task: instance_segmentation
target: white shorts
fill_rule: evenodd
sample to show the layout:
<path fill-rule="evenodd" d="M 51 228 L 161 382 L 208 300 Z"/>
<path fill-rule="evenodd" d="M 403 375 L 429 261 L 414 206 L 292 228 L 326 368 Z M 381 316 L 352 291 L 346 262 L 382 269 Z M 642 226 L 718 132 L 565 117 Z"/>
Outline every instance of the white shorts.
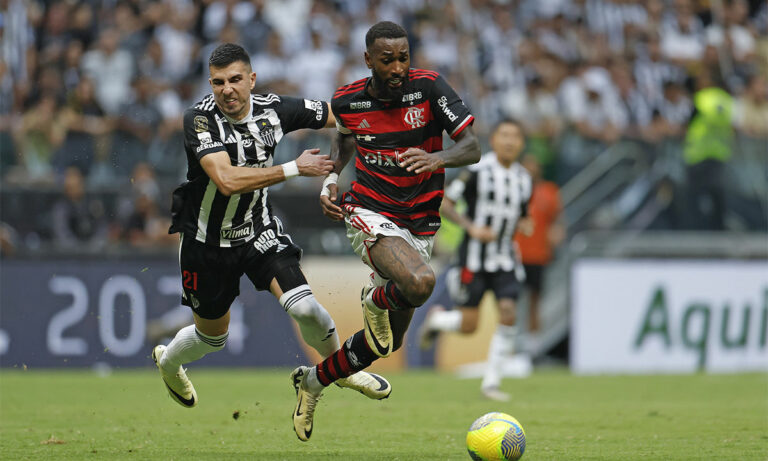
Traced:
<path fill-rule="evenodd" d="M 410 246 L 417 250 L 427 264 L 429 263 L 434 243 L 434 235 L 426 236 L 418 236 L 413 234 L 406 229 L 401 228 L 387 218 L 377 213 L 361 207 L 353 207 L 349 205 L 342 205 L 345 212 L 345 220 L 347 231 L 347 236 L 351 243 L 354 251 L 361 258 L 364 263 L 373 269 L 373 282 L 375 286 L 384 286 L 388 280 L 380 274 L 370 256 L 370 249 L 380 237 L 390 236 L 403 238 Z"/>

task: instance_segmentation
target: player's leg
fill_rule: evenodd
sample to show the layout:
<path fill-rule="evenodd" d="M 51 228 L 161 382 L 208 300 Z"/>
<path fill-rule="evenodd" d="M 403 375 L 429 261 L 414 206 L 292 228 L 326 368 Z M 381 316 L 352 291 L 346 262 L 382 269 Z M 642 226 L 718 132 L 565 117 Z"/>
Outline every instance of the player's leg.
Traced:
<path fill-rule="evenodd" d="M 340 345 L 334 322 L 328 312 L 317 300 L 313 294 L 299 263 L 298 254 L 283 258 L 279 258 L 272 261 L 269 266 L 274 274 L 269 286 L 270 290 L 290 316 L 297 322 L 304 341 L 324 358 L 328 357 L 339 349 Z M 363 372 L 358 372 L 348 377 L 335 381 L 338 386 L 354 389 L 372 399 L 382 399 L 387 397 L 391 391 L 390 385 L 383 377 Z"/>
<path fill-rule="evenodd" d="M 334 322 L 327 310 L 318 302 L 313 293 L 299 264 L 298 255 L 292 255 L 285 258 L 278 258 L 269 264 L 273 268 L 274 276 L 269 283 L 269 290 L 278 300 L 285 310 L 296 322 L 299 327 L 302 337 L 307 344 L 314 349 L 324 358 L 339 349 L 340 345 Z"/>
<path fill-rule="evenodd" d="M 152 357 L 156 364 L 170 396 L 179 404 L 186 407 L 194 407 L 198 401 L 196 392 L 182 365 L 198 360 L 209 353 L 221 350 L 224 346 L 228 337 L 229 307 L 234 299 L 239 293 L 239 273 L 233 269 L 229 261 L 236 250 L 230 249 L 225 253 L 190 239 L 183 239 L 180 251 L 180 262 L 183 290 L 181 303 L 192 308 L 194 316 L 194 324 L 181 328 L 169 344 L 156 346 L 152 352 Z"/>
<path fill-rule="evenodd" d="M 473 273 L 463 267 L 456 277 L 452 277 L 447 282 L 453 295 L 454 300 L 458 306 L 450 310 L 446 310 L 443 306 L 436 306 L 431 309 L 427 316 L 420 332 L 420 346 L 425 349 L 431 347 L 439 334 L 445 332 L 455 332 L 463 334 L 470 334 L 476 331 L 479 319 L 479 304 L 486 290 L 491 288 L 483 273 Z"/>
<path fill-rule="evenodd" d="M 502 376 L 502 368 L 505 360 L 513 354 L 517 335 L 516 318 L 516 303 L 519 293 L 519 283 L 514 272 L 499 272 L 492 275 L 493 284 L 499 316 L 499 323 L 490 341 L 487 364 L 481 385 L 481 390 L 487 397 L 497 400 L 505 401 L 509 399 L 508 395 L 499 390 Z"/>

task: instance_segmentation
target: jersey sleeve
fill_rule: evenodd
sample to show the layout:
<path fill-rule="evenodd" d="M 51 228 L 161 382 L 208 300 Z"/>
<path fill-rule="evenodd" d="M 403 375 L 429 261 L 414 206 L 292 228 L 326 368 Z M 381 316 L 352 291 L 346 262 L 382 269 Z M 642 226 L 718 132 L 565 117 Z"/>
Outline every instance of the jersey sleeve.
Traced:
<path fill-rule="evenodd" d="M 281 121 L 282 129 L 284 133 L 306 128 L 313 129 L 319 129 L 324 127 L 328 119 L 328 105 L 323 101 L 306 99 L 284 96 L 280 96 L 280 102 L 275 109 Z"/>
<path fill-rule="evenodd" d="M 430 98 L 431 108 L 435 118 L 439 121 L 446 132 L 453 138 L 474 122 L 474 118 L 465 104 L 452 88 L 441 75 L 438 75 L 434 81 L 434 86 Z"/>
<path fill-rule="evenodd" d="M 185 141 L 185 146 L 199 161 L 204 155 L 226 150 L 220 136 L 216 123 L 211 114 L 194 108 L 185 111 L 183 121 L 183 126 Z"/>
<path fill-rule="evenodd" d="M 332 98 L 330 105 L 336 120 L 336 127 L 338 132 L 342 134 L 347 135 L 352 134 L 352 131 L 343 124 L 340 110 L 341 110 L 342 103 L 340 102 L 339 98 Z"/>

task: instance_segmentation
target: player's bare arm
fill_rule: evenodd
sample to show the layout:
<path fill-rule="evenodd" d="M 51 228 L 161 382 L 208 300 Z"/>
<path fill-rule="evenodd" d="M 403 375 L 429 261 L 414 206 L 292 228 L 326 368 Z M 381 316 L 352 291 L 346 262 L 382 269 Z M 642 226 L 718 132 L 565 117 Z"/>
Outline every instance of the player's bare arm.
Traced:
<path fill-rule="evenodd" d="M 481 151 L 479 142 L 475 133 L 473 127 L 469 126 L 456 136 L 454 145 L 441 151 L 430 154 L 421 149 L 415 148 L 410 148 L 400 155 L 400 164 L 408 171 L 418 174 L 426 172 L 431 172 L 444 167 L 458 167 L 476 163 L 481 158 Z"/>
<path fill-rule="evenodd" d="M 331 144 L 331 160 L 334 162 L 333 173 L 340 174 L 346 165 L 355 153 L 355 143 L 353 135 L 337 132 Z M 327 184 L 328 190 L 328 195 L 321 194 L 320 198 L 320 202 L 323 214 L 332 220 L 337 221 L 342 220 L 344 216 L 341 208 L 335 204 L 338 196 L 338 186 L 334 183 Z"/>
<path fill-rule="evenodd" d="M 226 196 L 245 193 L 264 188 L 286 180 L 290 175 L 282 165 L 278 165 L 266 168 L 252 168 L 232 165 L 228 154 L 224 150 L 203 156 L 200 162 L 207 175 L 214 181 L 220 193 Z M 318 155 L 320 149 L 307 149 L 295 160 L 295 165 L 298 171 L 298 175 L 305 176 L 323 176 L 331 172 L 333 164 L 328 155 Z"/>
<path fill-rule="evenodd" d="M 466 215 L 459 213 L 456 209 L 455 202 L 444 196 L 440 211 L 441 215 L 460 226 L 461 228 L 465 230 L 470 237 L 483 243 L 487 243 L 496 240 L 497 236 L 493 229 L 487 226 L 476 226 Z"/>

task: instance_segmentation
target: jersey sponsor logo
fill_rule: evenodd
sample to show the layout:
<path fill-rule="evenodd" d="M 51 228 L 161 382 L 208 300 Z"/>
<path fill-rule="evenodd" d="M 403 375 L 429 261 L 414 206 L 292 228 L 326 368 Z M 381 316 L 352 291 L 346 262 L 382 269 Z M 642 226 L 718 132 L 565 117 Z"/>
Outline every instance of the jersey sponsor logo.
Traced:
<path fill-rule="evenodd" d="M 399 165 L 396 159 L 399 152 L 395 151 L 395 157 L 384 155 L 379 151 L 374 152 L 366 152 L 364 155 L 364 159 L 366 163 L 374 165 L 391 167 L 395 167 L 399 166 Z"/>
<path fill-rule="evenodd" d="M 371 128 L 369 122 L 365 119 L 363 119 L 357 127 L 359 129 Z"/>
<path fill-rule="evenodd" d="M 315 118 L 319 121 L 322 120 L 323 110 L 323 102 L 315 100 L 310 100 L 304 99 L 304 104 L 306 109 L 314 111 L 316 114 Z"/>
<path fill-rule="evenodd" d="M 377 138 L 374 136 L 369 135 L 365 134 L 367 135 L 356 135 L 356 139 L 368 142 L 370 142 Z"/>
<path fill-rule="evenodd" d="M 196 150 L 196 153 L 200 153 L 201 151 L 218 147 L 223 147 L 222 143 L 217 141 L 217 142 L 208 143 L 204 143 L 199 146 Z"/>
<path fill-rule="evenodd" d="M 404 121 L 411 126 L 412 130 L 426 125 L 424 118 L 424 108 L 416 107 L 409 107 L 404 117 Z"/>
<path fill-rule="evenodd" d="M 209 131 L 207 117 L 200 115 L 194 117 L 193 124 L 195 132 L 200 133 Z"/>
<path fill-rule="evenodd" d="M 419 90 L 418 92 L 406 94 L 403 95 L 401 103 L 402 102 L 411 102 L 422 99 L 422 94 Z"/>
<path fill-rule="evenodd" d="M 275 233 L 273 229 L 267 229 L 258 236 L 253 243 L 254 248 L 261 253 L 264 254 L 271 248 L 275 246 L 279 246 L 280 244 Z"/>
<path fill-rule="evenodd" d="M 384 222 L 384 223 L 379 224 L 379 228 L 380 227 L 385 229 L 394 230 L 394 226 L 392 223 L 388 222 Z"/>
<path fill-rule="evenodd" d="M 364 109 L 371 108 L 371 101 L 361 101 L 359 102 L 351 102 L 350 105 L 350 109 Z"/>
<path fill-rule="evenodd" d="M 210 143 L 212 142 L 212 138 L 210 132 L 205 131 L 207 132 L 202 132 L 197 134 L 197 136 L 199 140 L 202 144 Z"/>
<path fill-rule="evenodd" d="M 237 140 L 233 134 L 230 134 L 224 142 L 226 144 L 236 144 L 237 142 Z"/>
<path fill-rule="evenodd" d="M 448 106 L 447 98 L 444 95 L 437 100 L 439 106 L 451 122 L 455 121 L 458 117 L 458 116 L 453 113 Z"/>
<path fill-rule="evenodd" d="M 250 236 L 253 231 L 253 227 L 251 222 L 247 222 L 235 227 L 227 229 L 221 229 L 220 234 L 222 239 L 230 240 L 234 240 L 246 238 Z"/>
<path fill-rule="evenodd" d="M 274 126 L 267 121 L 263 120 L 257 124 L 259 131 L 261 137 L 264 144 L 271 147 L 275 145 Z"/>

